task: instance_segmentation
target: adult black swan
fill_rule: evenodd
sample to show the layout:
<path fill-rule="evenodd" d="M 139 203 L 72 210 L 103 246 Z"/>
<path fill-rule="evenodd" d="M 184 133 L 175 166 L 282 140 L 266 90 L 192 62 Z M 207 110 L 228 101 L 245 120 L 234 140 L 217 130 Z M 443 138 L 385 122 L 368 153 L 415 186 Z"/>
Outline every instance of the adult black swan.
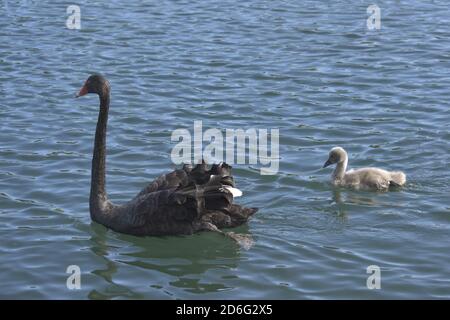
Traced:
<path fill-rule="evenodd" d="M 258 210 L 255 208 L 245 208 L 233 203 L 234 196 L 240 195 L 240 191 L 235 188 L 230 166 L 224 163 L 208 167 L 204 162 L 193 167 L 186 165 L 182 168 L 161 176 L 145 188 L 130 201 L 122 205 L 116 205 L 108 200 L 105 184 L 106 135 L 110 97 L 110 84 L 102 75 L 90 75 L 76 97 L 92 93 L 98 94 L 100 99 L 100 108 L 96 130 L 91 173 L 90 208 L 91 219 L 109 228 L 118 232 L 139 236 L 182 235 L 192 234 L 199 231 L 214 231 L 219 232 L 241 242 L 242 237 L 231 232 L 224 233 L 218 229 L 224 228 L 235 227 L 245 223 Z"/>

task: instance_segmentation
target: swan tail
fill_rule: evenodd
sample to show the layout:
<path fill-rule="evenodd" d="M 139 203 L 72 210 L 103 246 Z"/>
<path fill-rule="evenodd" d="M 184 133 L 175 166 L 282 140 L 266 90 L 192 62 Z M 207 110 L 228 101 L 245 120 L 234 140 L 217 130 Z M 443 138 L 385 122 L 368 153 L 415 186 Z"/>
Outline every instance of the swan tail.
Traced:
<path fill-rule="evenodd" d="M 395 171 L 397 172 L 391 172 L 390 175 L 390 185 L 397 186 L 403 186 L 406 182 L 406 176 L 403 172 L 399 171 Z"/>

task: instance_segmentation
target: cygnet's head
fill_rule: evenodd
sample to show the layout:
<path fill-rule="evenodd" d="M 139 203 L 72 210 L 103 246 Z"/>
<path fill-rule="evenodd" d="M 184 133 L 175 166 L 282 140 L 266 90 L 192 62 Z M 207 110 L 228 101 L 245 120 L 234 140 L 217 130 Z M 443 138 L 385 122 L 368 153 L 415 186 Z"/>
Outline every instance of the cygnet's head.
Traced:
<path fill-rule="evenodd" d="M 347 155 L 346 151 L 343 148 L 339 147 L 335 147 L 330 150 L 328 159 L 323 166 L 323 168 L 324 168 L 330 165 L 345 161 L 347 159 Z"/>

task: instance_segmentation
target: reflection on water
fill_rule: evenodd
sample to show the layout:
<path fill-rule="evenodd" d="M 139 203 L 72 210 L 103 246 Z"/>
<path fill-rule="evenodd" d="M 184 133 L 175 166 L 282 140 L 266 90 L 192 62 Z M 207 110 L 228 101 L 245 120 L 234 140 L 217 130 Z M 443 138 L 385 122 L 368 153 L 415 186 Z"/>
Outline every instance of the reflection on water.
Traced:
<path fill-rule="evenodd" d="M 345 202 L 344 200 L 343 202 L 342 196 L 341 189 L 335 186 L 332 190 L 332 205 L 336 208 L 336 212 L 337 216 L 343 220 L 347 219 L 346 215 Z"/>
<path fill-rule="evenodd" d="M 91 223 L 93 233 L 90 240 L 92 244 L 90 250 L 96 255 L 102 258 L 105 263 L 105 268 L 93 270 L 92 273 L 102 278 L 111 285 L 106 293 L 94 290 L 89 293 L 89 299 L 101 299 L 114 297 L 115 292 L 122 297 L 127 295 L 134 296 L 128 288 L 114 282 L 114 275 L 118 269 L 119 265 L 123 264 L 168 275 L 172 277 L 171 285 L 193 293 L 203 293 L 220 291 L 231 289 L 226 283 L 202 283 L 202 275 L 210 270 L 219 269 L 232 269 L 237 267 L 242 248 L 232 239 L 227 239 L 223 235 L 212 232 L 205 232 L 191 236 L 169 237 L 158 238 L 154 237 L 137 237 L 118 234 L 116 239 L 122 243 L 120 248 L 108 243 L 108 233 L 107 229 L 95 223 Z M 247 225 L 238 229 L 240 234 L 250 236 Z M 149 287 L 158 288 L 157 284 Z"/>

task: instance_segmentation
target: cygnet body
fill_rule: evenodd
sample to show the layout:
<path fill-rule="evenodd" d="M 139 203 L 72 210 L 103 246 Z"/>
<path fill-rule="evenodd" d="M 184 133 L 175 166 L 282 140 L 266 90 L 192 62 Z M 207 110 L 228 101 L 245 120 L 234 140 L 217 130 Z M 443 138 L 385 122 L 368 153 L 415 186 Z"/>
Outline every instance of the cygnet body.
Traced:
<path fill-rule="evenodd" d="M 348 156 L 346 151 L 340 147 L 335 147 L 330 150 L 328 161 L 324 164 L 324 168 L 335 163 L 337 165 L 332 174 L 332 183 L 337 186 L 352 187 L 352 188 L 361 189 L 387 190 L 392 186 L 403 186 L 406 182 L 406 175 L 400 171 L 388 171 L 381 169 L 372 167 L 346 171 L 348 162 Z"/>

